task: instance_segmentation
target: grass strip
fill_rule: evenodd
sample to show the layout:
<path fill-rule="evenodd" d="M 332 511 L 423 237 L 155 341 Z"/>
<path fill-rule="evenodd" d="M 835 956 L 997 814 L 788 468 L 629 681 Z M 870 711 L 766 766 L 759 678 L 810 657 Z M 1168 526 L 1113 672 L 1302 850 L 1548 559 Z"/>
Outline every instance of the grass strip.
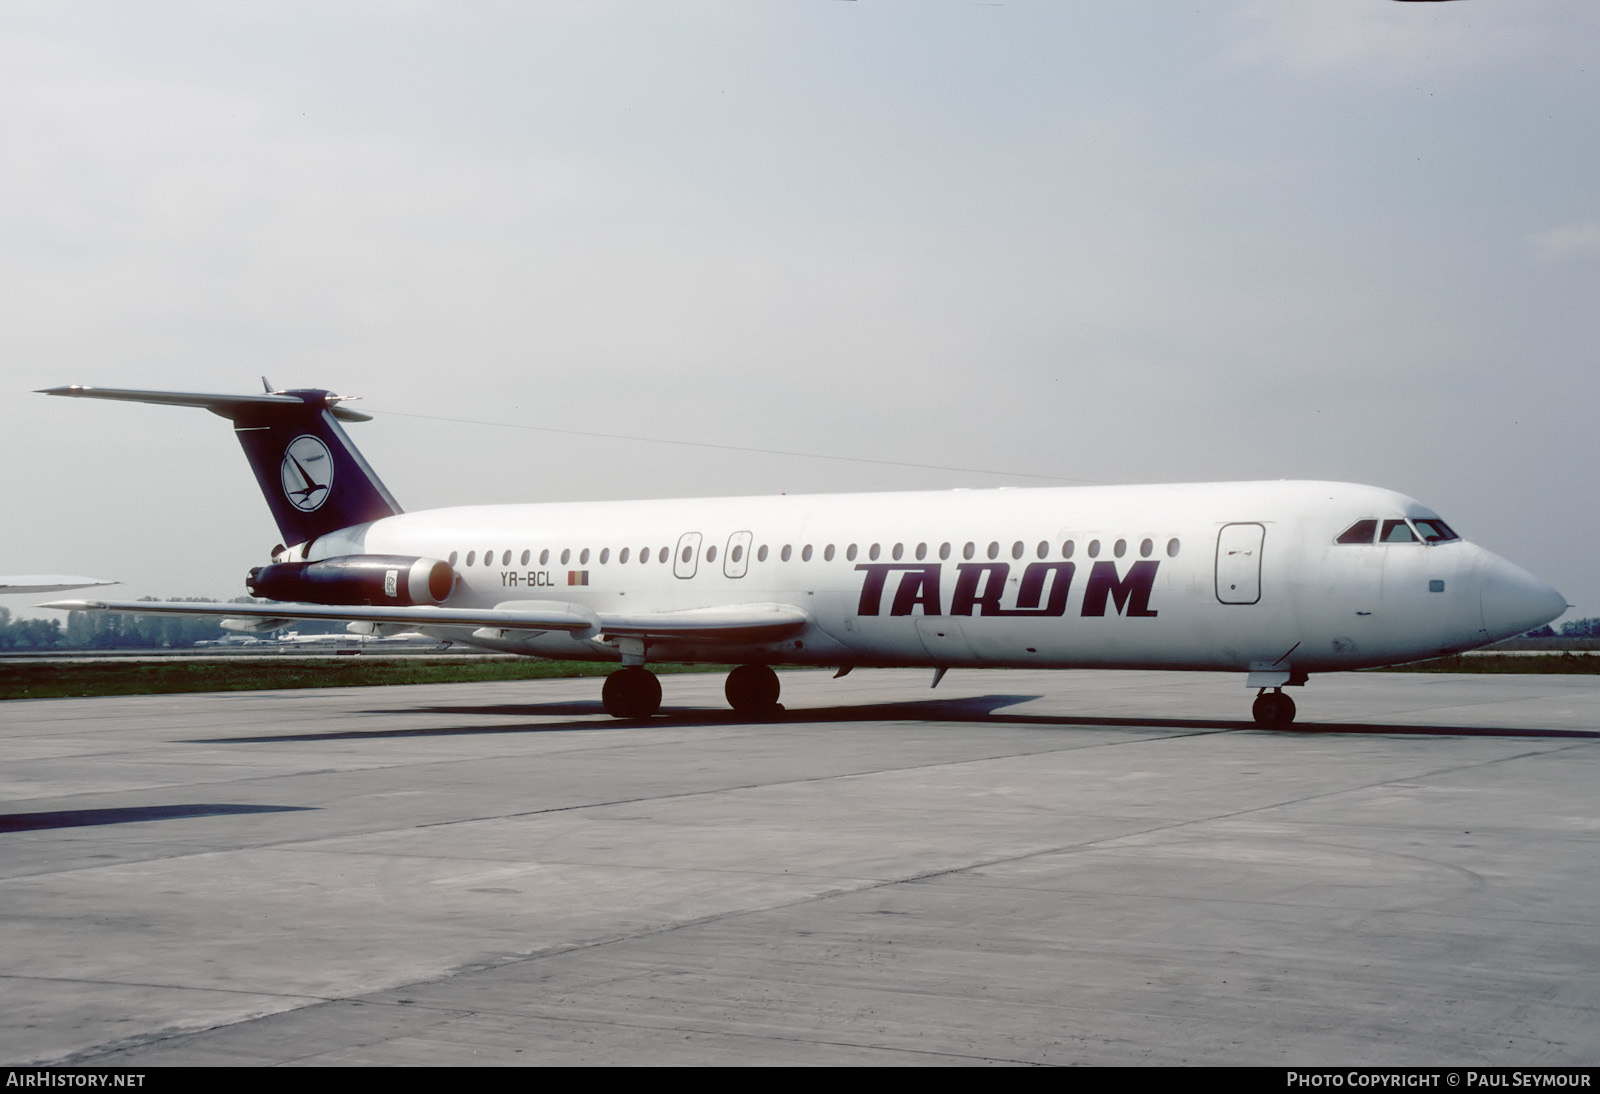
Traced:
<path fill-rule="evenodd" d="M 1453 655 L 1433 660 L 1406 665 L 1370 670 L 1385 672 L 1543 674 L 1600 674 L 1600 656 L 1581 653 L 1551 653 L 1535 655 L 1503 655 L 1495 654 Z"/>

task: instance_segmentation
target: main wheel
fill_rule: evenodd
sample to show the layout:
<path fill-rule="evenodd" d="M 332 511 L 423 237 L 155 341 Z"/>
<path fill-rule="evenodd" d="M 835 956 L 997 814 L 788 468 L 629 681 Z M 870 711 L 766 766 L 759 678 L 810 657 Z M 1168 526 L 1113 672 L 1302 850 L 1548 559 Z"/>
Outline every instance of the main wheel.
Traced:
<path fill-rule="evenodd" d="M 1296 714 L 1296 706 L 1289 696 L 1280 692 L 1262 692 L 1256 699 L 1252 708 L 1252 715 L 1257 724 L 1267 728 L 1276 728 L 1286 726 L 1293 722 Z"/>
<path fill-rule="evenodd" d="M 655 675 L 646 669 L 636 666 L 622 668 L 610 674 L 606 679 L 602 689 L 602 702 L 607 713 L 618 718 L 648 718 L 658 711 L 661 699 L 661 686 Z"/>
<path fill-rule="evenodd" d="M 769 666 L 752 664 L 739 666 L 730 672 L 725 685 L 725 694 L 729 703 L 736 712 L 753 715 L 770 713 L 777 709 L 781 685 L 776 673 Z"/>

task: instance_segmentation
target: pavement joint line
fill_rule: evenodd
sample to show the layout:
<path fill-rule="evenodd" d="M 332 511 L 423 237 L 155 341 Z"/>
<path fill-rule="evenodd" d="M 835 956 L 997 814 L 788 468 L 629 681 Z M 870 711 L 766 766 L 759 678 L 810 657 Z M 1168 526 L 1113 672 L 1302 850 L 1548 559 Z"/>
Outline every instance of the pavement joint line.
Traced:
<path fill-rule="evenodd" d="M 44 870 L 0 878 L 0 885 L 19 879 L 44 876 L 62 876 L 77 872 L 116 868 L 134 863 L 170 862 L 216 854 L 236 854 L 242 851 L 283 850 L 301 844 L 369 837 L 428 828 L 516 819 L 589 809 L 679 800 L 711 795 L 868 777 L 899 772 L 919 771 L 977 763 L 1101 748 L 1119 748 L 1145 743 L 1213 736 L 1225 731 L 1205 729 L 1157 736 L 1142 735 L 1128 740 L 1099 741 L 1069 746 L 1010 752 L 995 756 L 973 757 L 914 766 L 888 767 L 873 770 L 752 784 L 739 784 L 716 788 L 706 788 L 672 794 L 566 805 L 514 813 L 457 818 L 415 825 L 373 829 L 324 837 L 308 841 L 303 838 L 292 838 L 224 851 L 211 849 L 110 863 L 92 863 L 66 870 Z M 1082 846 L 1091 846 L 1111 838 L 1124 838 L 1241 816 L 1266 810 L 1408 780 L 1482 767 L 1502 760 L 1534 757 L 1592 744 L 1590 740 L 1579 740 L 1544 751 L 1529 751 L 1516 755 L 1422 773 L 1413 773 L 1358 786 L 1349 787 L 1204 818 L 1176 819 L 1155 827 L 1094 840 Z M 1064 853 L 1083 848 L 1071 845 L 933 873 L 929 877 L 1052 853 Z M 254 779 L 237 780 L 242 783 L 293 777 L 281 772 Z M 883 884 L 897 884 L 921 879 L 920 878 L 884 879 Z M 325 769 L 307 774 L 339 774 L 341 769 Z M 471 762 L 465 758 L 440 763 Z M 180 784 L 185 788 L 209 784 Z"/>
<path fill-rule="evenodd" d="M 991 882 L 976 878 L 969 881 L 973 888 L 1000 891 L 1011 890 L 1088 897 L 1125 897 L 1154 901 L 1173 901 L 1184 904 L 1236 905 L 1258 907 L 1302 908 L 1307 906 L 1379 916 L 1419 916 L 1444 920 L 1579 928 L 1587 931 L 1592 925 L 1586 922 L 1486 915 L 1463 915 L 1459 913 L 1432 911 L 1422 908 L 1377 908 L 1331 903 L 1311 905 L 1258 899 L 1200 897 L 1175 893 L 1126 892 L 1112 889 L 1068 888 L 1052 888 L 1005 882 Z"/>
<path fill-rule="evenodd" d="M 1152 834 L 1241 817 L 1321 799 L 1332 798 L 1359 791 L 1394 784 L 1398 778 L 1387 778 L 1356 786 L 1350 786 L 1200 818 L 1179 819 L 1154 825 L 1144 829 L 1088 839 L 1079 844 L 1063 846 L 1057 849 L 1023 853 L 999 857 L 990 861 L 936 871 L 895 881 L 885 881 L 884 885 L 915 883 L 996 865 L 1015 863 L 1045 855 L 1073 853 L 1101 845 Z M 1405 780 L 1433 777 L 1438 775 L 1490 766 L 1507 760 L 1543 756 L 1553 752 L 1578 747 L 1589 742 L 1579 742 L 1550 750 L 1525 752 L 1512 757 L 1503 757 L 1445 768 L 1429 773 L 1404 775 Z"/>
<path fill-rule="evenodd" d="M 203 992 L 219 994 L 308 1001 L 304 1005 L 314 1005 L 337 998 L 310 993 L 217 987 L 86 977 L 39 976 L 31 974 L 0 972 L 0 981 L 74 984 L 166 990 L 184 992 Z"/>
<path fill-rule="evenodd" d="M 898 1053 L 928 1058 L 982 1061 L 1033 1065 L 1035 1061 L 989 1054 L 955 1052 L 886 1044 L 778 1034 L 763 1034 L 678 1024 L 581 1018 L 481 1007 L 467 1009 L 407 1001 L 390 1001 L 359 997 L 349 997 L 329 1002 L 386 1007 L 405 1012 L 432 1011 L 441 1017 L 426 1028 L 432 1029 L 481 1017 L 514 1018 L 591 1029 L 635 1029 L 762 1044 L 773 1042 Z M 112 1052 L 155 1045 L 254 1021 L 267 1020 L 290 1011 L 199 1030 L 176 1032 L 143 1044 L 136 1042 L 108 1050 Z M 332 1048 L 327 1048 L 283 1061 L 276 1065 L 313 1062 L 332 1055 L 339 1055 L 386 1041 L 386 1036 Z M 72 1058 L 75 1063 L 87 1063 L 96 1055 L 106 1055 L 109 1051 L 96 1048 Z"/>
<path fill-rule="evenodd" d="M 583 810 L 678 800 L 712 795 L 870 777 L 903 772 L 920 771 L 978 763 L 1167 740 L 1216 735 L 1216 730 L 1199 730 L 1186 733 L 1171 733 L 1122 741 L 1101 741 L 1031 750 L 1018 750 L 919 765 L 904 765 L 786 780 L 697 789 L 680 793 L 580 803 L 512 813 L 476 816 L 337 834 L 308 841 L 302 837 L 259 843 L 222 852 L 211 848 L 153 858 L 142 858 L 110 863 L 94 863 L 68 869 L 43 870 L 0 877 L 0 885 L 16 879 L 44 876 L 61 876 L 80 871 L 112 868 L 133 863 L 168 862 L 207 855 L 262 850 L 280 850 L 300 844 L 367 837 L 438 827 L 516 819 Z M 375 765 L 371 767 L 318 769 L 301 773 L 279 772 L 230 781 L 229 787 L 307 776 L 337 775 L 352 770 L 372 770 L 394 765 Z M 450 764 L 484 762 L 484 757 L 461 757 L 411 765 L 419 768 Z M 209 782 L 164 784 L 163 789 L 191 790 L 216 784 Z M 67 795 L 56 798 L 28 799 L 43 804 L 60 804 L 83 795 Z M 129 793 L 149 793 L 144 790 Z"/>

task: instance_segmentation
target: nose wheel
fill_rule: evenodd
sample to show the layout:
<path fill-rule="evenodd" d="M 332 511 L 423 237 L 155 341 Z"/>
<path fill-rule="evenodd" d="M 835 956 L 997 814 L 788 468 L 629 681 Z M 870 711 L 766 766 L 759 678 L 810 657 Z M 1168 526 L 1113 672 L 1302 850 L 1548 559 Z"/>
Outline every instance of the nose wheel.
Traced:
<path fill-rule="evenodd" d="M 1262 690 L 1253 703 L 1252 714 L 1256 723 L 1265 728 L 1282 728 L 1293 722 L 1296 714 L 1296 706 L 1292 699 L 1280 690 L 1268 691 Z"/>
<path fill-rule="evenodd" d="M 605 711 L 614 717 L 631 719 L 651 717 L 659 710 L 662 692 L 659 681 L 653 673 L 643 667 L 626 667 L 609 674 L 602 688 L 602 700 Z"/>

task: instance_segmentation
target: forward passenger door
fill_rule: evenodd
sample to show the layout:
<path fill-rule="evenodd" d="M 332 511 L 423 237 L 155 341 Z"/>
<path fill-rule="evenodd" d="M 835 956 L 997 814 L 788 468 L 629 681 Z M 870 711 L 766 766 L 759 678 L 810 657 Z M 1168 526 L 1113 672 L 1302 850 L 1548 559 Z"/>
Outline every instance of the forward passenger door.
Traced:
<path fill-rule="evenodd" d="M 1246 605 L 1258 603 L 1261 597 L 1261 561 L 1265 528 L 1260 523 L 1233 523 L 1223 526 L 1219 533 L 1216 557 L 1215 580 L 1216 596 L 1221 603 Z"/>

